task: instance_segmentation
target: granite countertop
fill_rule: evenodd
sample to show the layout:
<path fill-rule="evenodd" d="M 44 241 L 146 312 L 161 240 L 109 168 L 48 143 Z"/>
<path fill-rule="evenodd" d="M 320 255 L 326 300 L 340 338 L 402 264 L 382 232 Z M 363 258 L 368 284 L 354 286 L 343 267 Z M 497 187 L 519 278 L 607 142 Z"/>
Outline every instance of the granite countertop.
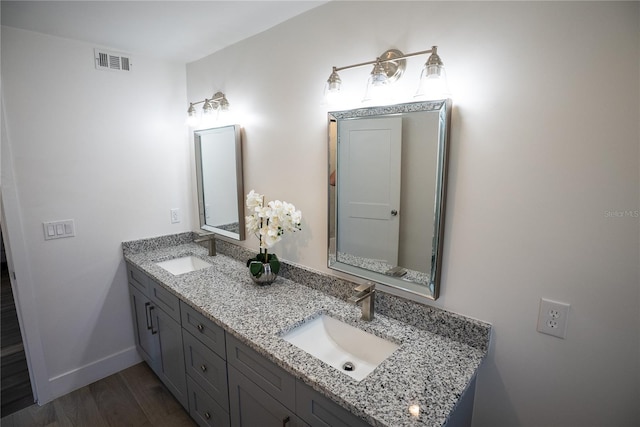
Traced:
<path fill-rule="evenodd" d="M 360 320 L 361 309 L 322 292 L 281 277 L 270 286 L 259 287 L 252 282 L 244 263 L 224 255 L 209 257 L 207 250 L 197 244 L 176 242 L 180 244 L 133 253 L 125 251 L 125 259 L 158 281 L 178 297 L 262 355 L 343 407 L 375 426 L 442 426 L 475 374 L 486 353 L 486 348 L 477 348 L 376 313 L 374 320 L 370 322 Z M 322 312 L 359 328 L 397 343 L 401 346 L 370 374 L 359 382 L 283 340 L 282 335 L 305 321 L 315 318 Z M 159 262 L 188 255 L 194 255 L 210 263 L 213 267 L 175 276 L 155 264 Z M 421 411 L 417 417 L 410 414 L 409 409 L 411 405 L 419 405 Z"/>

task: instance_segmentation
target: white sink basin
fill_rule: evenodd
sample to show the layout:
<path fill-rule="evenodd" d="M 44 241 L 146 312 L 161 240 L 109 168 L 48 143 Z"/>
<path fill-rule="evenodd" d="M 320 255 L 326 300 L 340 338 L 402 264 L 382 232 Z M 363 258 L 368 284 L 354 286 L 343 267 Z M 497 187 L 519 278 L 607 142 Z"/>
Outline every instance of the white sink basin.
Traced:
<path fill-rule="evenodd" d="M 400 346 L 396 344 L 366 332 L 326 315 L 321 316 L 303 324 L 282 336 L 282 338 L 331 366 L 359 381 L 363 379 L 394 352 Z"/>
<path fill-rule="evenodd" d="M 210 267 L 212 265 L 194 256 L 186 256 L 184 257 L 178 258 L 166 261 L 155 263 L 160 267 L 175 275 L 185 274 L 186 273 L 195 271 L 206 268 Z"/>

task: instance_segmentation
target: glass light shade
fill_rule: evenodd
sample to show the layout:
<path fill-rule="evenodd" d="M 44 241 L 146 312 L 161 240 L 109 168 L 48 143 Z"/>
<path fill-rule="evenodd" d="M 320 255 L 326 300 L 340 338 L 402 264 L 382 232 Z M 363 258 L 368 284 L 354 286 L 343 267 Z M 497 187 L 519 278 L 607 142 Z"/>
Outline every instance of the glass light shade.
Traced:
<path fill-rule="evenodd" d="M 219 102 L 219 107 L 222 112 L 227 112 L 229 111 L 230 105 L 226 97 L 223 97 Z"/>
<path fill-rule="evenodd" d="M 325 84 L 323 99 L 323 104 L 331 106 L 336 104 L 340 100 L 341 94 L 340 87 L 335 88 L 331 88 L 331 85 L 328 83 Z"/>
<path fill-rule="evenodd" d="M 415 96 L 417 98 L 422 98 L 426 100 L 436 100 L 449 98 L 451 94 L 448 87 L 445 70 L 443 65 L 431 64 L 426 64 L 422 71 L 419 86 Z"/>
<path fill-rule="evenodd" d="M 192 103 L 191 103 L 189 108 L 187 114 L 186 124 L 191 127 L 195 127 L 198 123 L 199 121 L 198 114 Z"/>
<path fill-rule="evenodd" d="M 205 100 L 202 113 L 204 118 L 205 117 L 209 117 L 213 116 L 216 110 L 213 105 L 211 101 L 207 99 L 205 99 Z"/>
<path fill-rule="evenodd" d="M 389 99 L 391 95 L 390 83 L 386 72 L 381 63 L 376 63 L 372 72 L 368 80 L 365 95 L 362 101 L 365 102 L 383 102 Z"/>
<path fill-rule="evenodd" d="M 335 69 L 334 69 L 327 81 L 324 88 L 324 92 L 323 96 L 324 100 L 324 104 L 329 105 L 335 105 L 338 101 L 340 97 L 341 89 L 341 80 Z"/>
<path fill-rule="evenodd" d="M 196 115 L 191 116 L 190 114 L 187 118 L 186 121 L 187 126 L 192 127 L 196 127 L 199 123 L 199 118 L 196 113 Z"/>
<path fill-rule="evenodd" d="M 367 82 L 367 86 L 364 97 L 362 102 L 377 103 L 388 101 L 391 97 L 391 84 L 387 83 L 386 76 L 384 80 L 380 79 L 373 75 L 371 75 Z"/>

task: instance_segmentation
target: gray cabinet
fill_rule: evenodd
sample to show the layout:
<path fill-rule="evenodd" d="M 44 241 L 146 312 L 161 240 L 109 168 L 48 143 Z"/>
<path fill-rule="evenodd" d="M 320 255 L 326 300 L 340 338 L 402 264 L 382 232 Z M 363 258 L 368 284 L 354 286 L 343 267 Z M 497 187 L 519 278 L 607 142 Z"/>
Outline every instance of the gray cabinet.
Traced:
<path fill-rule="evenodd" d="M 130 285 L 130 298 L 132 311 L 132 315 L 134 323 L 134 332 L 136 345 L 140 354 L 147 363 L 152 366 L 153 362 L 157 357 L 157 345 L 155 341 L 155 337 L 152 332 L 151 317 L 149 310 L 151 304 L 148 298 L 134 287 Z"/>
<path fill-rule="evenodd" d="M 293 411 L 295 411 L 295 379 L 290 374 L 266 359 L 228 333 L 227 338 L 227 358 L 229 365 L 234 367 L 271 396 Z"/>
<path fill-rule="evenodd" d="M 266 427 L 290 427 L 305 426 L 305 424 L 289 409 L 232 366 L 229 366 L 229 381 L 230 401 L 231 423 L 231 427 L 253 427 L 257 426 Z"/>
<path fill-rule="evenodd" d="M 223 329 L 188 305 L 181 301 L 180 308 L 185 360 L 189 397 L 189 412 L 193 419 L 202 427 L 211 426 L 229 426 L 229 409 L 227 368 L 225 348 L 225 333 Z"/>
<path fill-rule="evenodd" d="M 232 427 L 295 427 L 300 426 L 323 427 L 367 427 L 369 424 L 290 374 L 239 340 L 132 265 L 128 265 L 127 269 L 136 344 L 140 354 L 182 405 L 189 410 L 190 416 L 201 426 Z M 475 378 L 459 401 L 447 422 L 447 426 L 462 427 L 470 425 L 473 406 Z"/>
<path fill-rule="evenodd" d="M 227 371 L 227 367 L 226 362 L 188 332 L 183 330 L 183 337 L 185 356 L 186 373 L 220 405 L 224 408 L 228 408 Z"/>
<path fill-rule="evenodd" d="M 296 382 L 296 413 L 306 422 L 313 427 L 369 427 L 370 425 L 311 388 L 307 385 L 300 381 Z"/>
<path fill-rule="evenodd" d="M 152 320 L 153 326 L 158 337 L 158 357 L 155 372 L 180 403 L 186 408 L 188 408 L 187 392 L 185 372 L 184 355 L 182 339 L 182 332 L 180 324 L 161 309 L 152 305 Z"/>
<path fill-rule="evenodd" d="M 188 409 L 187 391 L 181 326 L 172 315 L 166 313 L 160 306 L 158 298 L 151 293 L 152 288 L 159 285 L 132 266 L 128 266 L 129 287 L 134 325 L 134 332 L 137 348 L 143 358 L 176 398 L 184 407 Z M 173 295 L 162 294 L 163 300 L 170 301 L 171 297 L 175 300 L 175 304 L 179 304 L 179 299 Z"/>
<path fill-rule="evenodd" d="M 127 265 L 128 283 L 132 286 L 140 291 L 143 295 L 148 295 L 148 280 L 146 275 L 142 272 L 136 268 L 128 264 Z"/>
<path fill-rule="evenodd" d="M 229 415 L 226 409 L 222 408 L 211 396 L 190 377 L 188 375 L 187 380 L 189 407 L 189 412 L 192 418 L 197 422 L 199 426 L 206 427 L 230 427 L 230 422 Z"/>
<path fill-rule="evenodd" d="M 304 425 L 330 427 L 369 427 L 367 423 L 301 382 L 296 380 L 293 376 L 265 358 L 232 336 L 227 334 L 227 358 L 229 365 L 229 384 L 232 427 L 250 426 L 258 414 L 273 423 L 268 425 Z M 291 424 L 282 424 L 288 417 Z"/>
<path fill-rule="evenodd" d="M 181 301 L 180 309 L 181 313 L 181 319 L 182 327 L 222 358 L 226 360 L 225 339 L 225 334 L 223 329 L 197 311 L 187 304 Z"/>

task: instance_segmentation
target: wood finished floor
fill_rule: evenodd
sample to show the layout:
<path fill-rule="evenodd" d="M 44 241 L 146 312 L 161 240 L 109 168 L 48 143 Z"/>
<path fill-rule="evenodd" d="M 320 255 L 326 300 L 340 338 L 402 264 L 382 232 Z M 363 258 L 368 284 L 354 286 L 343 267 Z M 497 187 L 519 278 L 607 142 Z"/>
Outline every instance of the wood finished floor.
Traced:
<path fill-rule="evenodd" d="M 145 363 L 141 363 L 59 398 L 43 406 L 33 405 L 1 419 L 0 423 L 2 427 L 70 427 L 114 427 L 118 426 L 189 427 L 197 425 Z"/>
<path fill-rule="evenodd" d="M 28 406 L 34 403 L 26 359 L 11 286 L 7 264 L 3 262 L 1 266 L 0 283 L 0 324 L 1 328 L 0 341 L 1 356 L 0 375 L 0 381 L 1 385 L 0 396 L 1 407 L 0 416 L 5 416 Z"/>

